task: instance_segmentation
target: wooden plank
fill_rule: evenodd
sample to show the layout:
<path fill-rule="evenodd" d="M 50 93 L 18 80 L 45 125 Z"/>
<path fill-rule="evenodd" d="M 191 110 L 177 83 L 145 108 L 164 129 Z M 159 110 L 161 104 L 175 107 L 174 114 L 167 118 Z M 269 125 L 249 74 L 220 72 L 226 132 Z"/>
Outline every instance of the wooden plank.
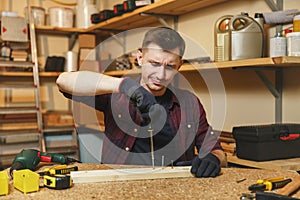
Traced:
<path fill-rule="evenodd" d="M 103 182 L 118 181 L 141 180 L 155 179 L 170 178 L 181 178 L 194 177 L 190 172 L 190 166 L 188 167 L 176 167 L 170 168 L 172 167 L 156 168 L 129 168 L 123 169 L 101 170 L 79 171 L 71 172 L 71 176 L 73 180 L 73 183 L 88 183 Z"/>
<path fill-rule="evenodd" d="M 273 169 L 280 170 L 296 170 L 296 171 L 300 170 L 300 158 L 285 159 L 268 161 L 264 161 L 258 162 L 249 160 L 241 159 L 233 155 L 228 154 L 227 157 L 228 162 L 249 167 L 252 167 L 262 169 L 270 169 L 275 170 Z"/>

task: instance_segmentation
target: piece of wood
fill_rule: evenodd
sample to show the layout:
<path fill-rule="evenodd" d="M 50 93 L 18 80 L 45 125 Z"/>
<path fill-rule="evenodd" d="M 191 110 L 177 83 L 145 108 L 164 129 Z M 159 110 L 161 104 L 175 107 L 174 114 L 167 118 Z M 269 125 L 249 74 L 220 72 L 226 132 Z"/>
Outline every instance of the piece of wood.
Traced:
<path fill-rule="evenodd" d="M 229 163 L 232 163 L 249 167 L 252 167 L 262 169 L 267 169 L 286 170 L 293 170 L 297 171 L 300 170 L 300 158 L 283 159 L 279 160 L 263 161 L 259 162 L 243 159 L 241 159 L 234 155 L 227 154 L 227 159 Z"/>
<path fill-rule="evenodd" d="M 117 181 L 140 180 L 156 179 L 169 178 L 179 178 L 194 177 L 190 172 L 190 166 L 186 167 L 176 167 L 170 168 L 172 167 L 156 168 L 129 168 L 123 169 L 101 170 L 78 171 L 71 172 L 71 176 L 73 180 L 73 183 L 89 183 L 102 182 Z"/>
<path fill-rule="evenodd" d="M 293 181 L 289 183 L 282 188 L 281 188 L 275 193 L 288 196 L 293 193 L 294 193 L 298 190 L 300 189 L 300 176 L 295 178 L 292 180 Z"/>

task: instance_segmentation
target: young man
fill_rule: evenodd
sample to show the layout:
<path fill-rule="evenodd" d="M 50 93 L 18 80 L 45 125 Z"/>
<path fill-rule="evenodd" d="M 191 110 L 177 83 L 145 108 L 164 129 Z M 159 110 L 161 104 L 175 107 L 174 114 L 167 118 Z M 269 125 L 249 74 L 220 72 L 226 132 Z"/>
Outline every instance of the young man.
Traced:
<path fill-rule="evenodd" d="M 146 33 L 141 48 L 137 53 L 137 59 L 142 71 L 138 82 L 128 78 L 117 78 L 98 73 L 83 71 L 62 73 L 57 80 L 58 89 L 68 98 L 91 106 L 105 114 L 105 137 L 103 142 L 102 163 L 154 165 L 192 165 L 191 172 L 197 177 L 216 177 L 220 172 L 220 167 L 227 167 L 227 160 L 218 140 L 207 121 L 205 110 L 197 97 L 188 91 L 172 87 L 172 80 L 182 64 L 182 59 L 185 49 L 185 42 L 177 32 L 169 28 L 162 27 L 152 29 Z M 195 149 L 199 151 L 199 155 L 195 155 Z"/>

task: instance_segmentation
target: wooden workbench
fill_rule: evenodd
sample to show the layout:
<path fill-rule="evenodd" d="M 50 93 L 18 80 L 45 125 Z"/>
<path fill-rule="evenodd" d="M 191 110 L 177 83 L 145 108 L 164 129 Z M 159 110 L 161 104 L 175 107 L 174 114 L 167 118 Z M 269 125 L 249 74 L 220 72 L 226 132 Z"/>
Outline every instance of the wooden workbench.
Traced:
<path fill-rule="evenodd" d="M 208 200 L 213 199 L 226 199 L 230 200 L 239 199 L 242 193 L 248 193 L 248 186 L 256 182 L 257 179 L 267 178 L 277 176 L 283 176 L 287 178 L 291 178 L 299 176 L 295 171 L 281 170 L 270 170 L 241 168 L 222 168 L 222 175 L 215 178 L 181 178 L 161 179 L 137 181 L 101 182 L 103 183 L 81 183 L 74 184 L 72 188 L 64 190 L 54 190 L 46 188 L 42 188 L 37 192 L 26 194 L 14 189 L 12 179 L 9 186 L 10 190 L 8 196 L 0 196 L 0 200 L 12 199 L 16 199 L 20 200 L 24 199 L 51 200 L 58 199 L 77 200 L 102 199 L 170 199 L 204 199 Z M 103 165 L 87 164 L 77 164 L 80 170 L 107 169 L 108 167 Z M 293 196 L 300 198 L 300 190 Z M 243 180 L 242 183 L 238 181 Z"/>

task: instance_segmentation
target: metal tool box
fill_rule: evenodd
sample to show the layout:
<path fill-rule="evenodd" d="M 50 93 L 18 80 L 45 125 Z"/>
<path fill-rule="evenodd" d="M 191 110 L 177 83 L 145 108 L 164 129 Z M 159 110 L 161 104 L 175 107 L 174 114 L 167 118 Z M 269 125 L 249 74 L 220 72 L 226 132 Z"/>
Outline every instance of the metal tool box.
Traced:
<path fill-rule="evenodd" d="M 271 124 L 267 125 L 263 125 L 243 126 L 233 128 L 233 136 L 236 141 L 236 152 L 238 158 L 251 160 L 258 161 L 265 161 L 279 159 L 284 159 L 291 158 L 300 157 L 300 124 Z"/>

